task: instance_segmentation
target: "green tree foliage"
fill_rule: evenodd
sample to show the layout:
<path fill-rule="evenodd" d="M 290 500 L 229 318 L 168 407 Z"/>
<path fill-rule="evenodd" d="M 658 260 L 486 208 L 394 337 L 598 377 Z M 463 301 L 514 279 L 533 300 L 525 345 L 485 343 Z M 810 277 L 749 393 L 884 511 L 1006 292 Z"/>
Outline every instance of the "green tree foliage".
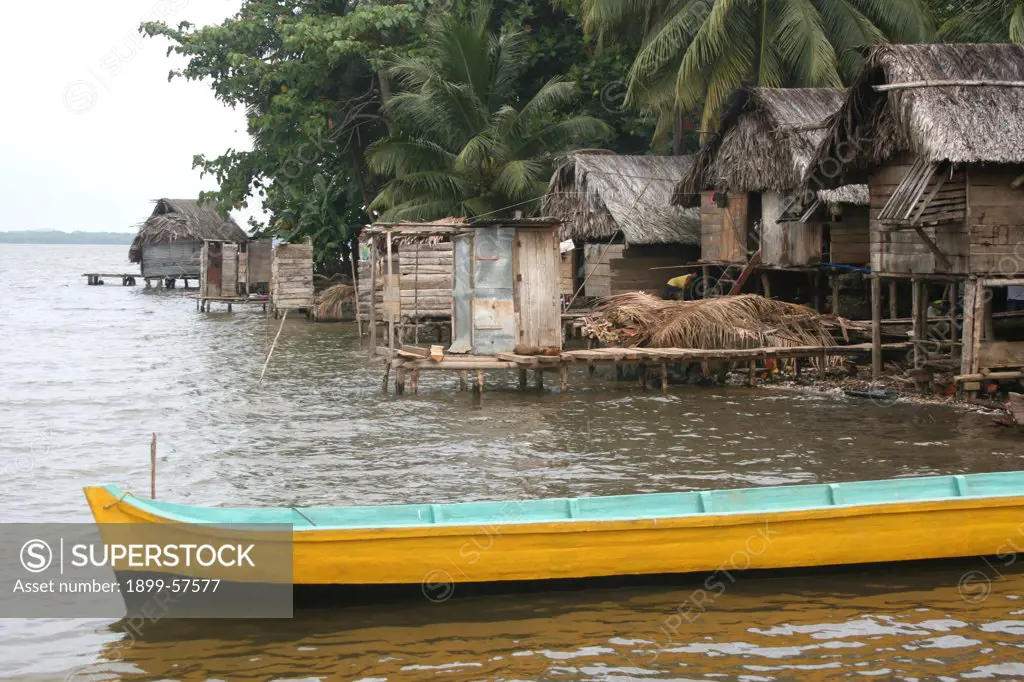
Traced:
<path fill-rule="evenodd" d="M 641 35 L 643 40 L 629 74 L 629 101 L 661 113 L 662 129 L 676 118 L 675 112 L 703 109 L 702 128 L 715 128 L 723 106 L 734 89 L 747 84 L 772 87 L 839 86 L 854 75 L 861 62 L 856 48 L 887 41 L 920 42 L 932 37 L 932 27 L 921 0 L 581 0 L 585 27 L 592 33 L 635 44 Z"/>
<path fill-rule="evenodd" d="M 485 5 L 472 22 L 449 16 L 432 21 L 425 55 L 398 60 L 389 72 L 401 91 L 388 102 L 386 110 L 395 123 L 396 133 L 369 150 L 370 168 L 378 174 L 392 178 L 370 205 L 385 220 L 427 220 L 453 215 L 501 215 L 511 213 L 512 207 L 532 211 L 547 187 L 555 157 L 575 147 L 610 136 L 611 128 L 597 117 L 564 114 L 579 96 L 576 85 L 562 76 L 551 77 L 531 97 L 519 101 L 518 86 L 528 58 L 523 33 L 510 30 L 496 35 L 488 30 L 490 10 Z"/>
<path fill-rule="evenodd" d="M 1024 0 L 932 0 L 940 39 L 952 42 L 1012 42 L 1019 43 L 1024 42 Z"/>

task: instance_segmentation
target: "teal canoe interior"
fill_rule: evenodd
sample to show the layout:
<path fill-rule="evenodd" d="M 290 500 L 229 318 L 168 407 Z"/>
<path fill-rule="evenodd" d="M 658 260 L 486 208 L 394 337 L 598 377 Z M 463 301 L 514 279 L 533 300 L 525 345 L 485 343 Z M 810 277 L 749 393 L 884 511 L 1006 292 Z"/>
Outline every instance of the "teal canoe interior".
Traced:
<path fill-rule="evenodd" d="M 200 507 L 140 498 L 124 493 L 114 486 L 104 486 L 115 498 L 130 497 L 131 504 L 151 514 L 176 522 L 216 524 L 289 524 L 298 529 L 341 529 L 415 527 L 435 525 L 491 526 L 505 524 L 540 522 L 598 521 L 681 517 L 693 515 L 770 512 L 905 502 L 1024 495 L 1024 471 L 840 483 L 598 497 L 435 504 L 420 504 L 310 508 L 276 508 Z"/>

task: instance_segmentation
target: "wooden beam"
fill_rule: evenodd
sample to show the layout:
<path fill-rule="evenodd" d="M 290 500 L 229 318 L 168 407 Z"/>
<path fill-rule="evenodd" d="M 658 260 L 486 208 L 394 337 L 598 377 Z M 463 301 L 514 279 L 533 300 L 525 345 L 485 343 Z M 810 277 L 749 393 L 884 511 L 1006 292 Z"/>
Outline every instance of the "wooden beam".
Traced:
<path fill-rule="evenodd" d="M 370 271 L 369 314 L 369 319 L 370 349 L 376 349 L 377 334 L 376 313 L 376 294 L 377 272 L 377 244 L 375 238 L 371 238 Z"/>
<path fill-rule="evenodd" d="M 942 173 L 938 178 L 935 186 L 922 203 L 920 207 L 916 212 L 914 216 L 910 221 L 914 224 L 919 223 L 921 217 L 928 206 L 934 199 L 944 184 L 948 176 L 946 173 Z M 908 211 L 908 216 L 913 208 L 913 204 Z"/>
<path fill-rule="evenodd" d="M 882 350 L 881 317 L 882 306 L 881 301 L 881 280 L 876 276 L 872 276 L 871 281 L 872 332 L 872 378 L 874 382 L 880 379 L 882 367 Z"/>
<path fill-rule="evenodd" d="M 731 296 L 739 294 L 739 293 L 749 277 L 761 262 L 761 251 L 757 250 L 751 257 L 744 267 L 741 273 L 730 290 L 727 295 Z"/>
<path fill-rule="evenodd" d="M 939 259 L 943 266 L 949 269 L 952 269 L 952 264 L 925 232 L 921 226 L 915 225 L 913 227 L 915 231 L 935 257 Z"/>
<path fill-rule="evenodd" d="M 977 280 L 972 278 L 966 282 L 963 306 L 963 317 L 964 321 L 962 330 L 961 375 L 971 375 L 975 373 L 973 365 L 975 299 L 978 286 Z"/>
<path fill-rule="evenodd" d="M 919 80 L 900 83 L 892 83 L 873 86 L 873 90 L 877 92 L 886 92 L 896 90 L 917 89 L 935 87 L 1024 87 L 1024 81 L 990 80 Z"/>
<path fill-rule="evenodd" d="M 387 294 L 390 290 L 393 298 L 395 293 L 392 290 L 394 285 L 393 268 L 392 245 L 392 236 L 390 230 L 386 237 L 387 275 L 387 281 L 384 288 L 385 296 L 385 302 L 388 312 L 389 348 L 394 348 L 395 336 L 395 320 L 394 303 L 388 299 Z M 401 300 L 399 294 L 398 300 L 399 306 Z"/>

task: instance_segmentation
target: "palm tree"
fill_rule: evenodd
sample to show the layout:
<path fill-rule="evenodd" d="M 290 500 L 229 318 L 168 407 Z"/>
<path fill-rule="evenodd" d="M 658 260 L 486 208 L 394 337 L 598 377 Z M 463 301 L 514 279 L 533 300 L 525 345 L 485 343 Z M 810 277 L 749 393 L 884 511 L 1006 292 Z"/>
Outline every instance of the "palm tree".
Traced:
<path fill-rule="evenodd" d="M 511 214 L 513 207 L 530 213 L 546 190 L 555 157 L 582 143 L 607 137 L 611 128 L 598 118 L 562 114 L 577 99 L 576 85 L 559 77 L 551 79 L 525 103 L 516 102 L 515 85 L 527 58 L 520 33 L 510 32 L 494 35 L 485 28 L 490 8 L 483 7 L 469 23 L 450 17 L 433 20 L 424 57 L 399 60 L 389 71 L 400 93 L 393 95 L 386 108 L 394 123 L 396 133 L 371 147 L 366 158 L 372 171 L 391 178 L 369 206 L 384 220 L 427 220 L 450 216 L 496 215 Z"/>
<path fill-rule="evenodd" d="M 958 42 L 994 42 L 1001 43 L 1010 42 L 1019 43 L 1024 42 L 1024 0 L 932 0 L 935 4 L 936 14 L 940 21 L 939 35 L 941 39 Z"/>
<path fill-rule="evenodd" d="M 746 85 L 773 87 L 838 86 L 852 78 L 861 64 L 857 47 L 884 42 L 920 42 L 930 39 L 933 30 L 920 0 L 580 0 L 586 30 L 602 34 L 642 33 L 644 38 L 629 75 L 628 100 L 662 113 L 663 122 L 677 111 L 693 111 L 703 106 L 702 127 L 706 130 L 716 128 L 722 108 L 733 89 Z"/>

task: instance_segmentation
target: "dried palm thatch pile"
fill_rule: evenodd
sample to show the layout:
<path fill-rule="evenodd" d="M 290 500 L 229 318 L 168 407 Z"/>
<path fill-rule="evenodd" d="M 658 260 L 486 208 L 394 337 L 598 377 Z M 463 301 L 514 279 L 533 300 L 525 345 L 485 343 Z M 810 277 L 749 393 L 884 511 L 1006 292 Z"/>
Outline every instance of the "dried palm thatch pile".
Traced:
<path fill-rule="evenodd" d="M 608 345 L 706 349 L 746 349 L 753 348 L 836 345 L 827 319 L 810 308 L 753 295 L 745 295 L 690 301 L 667 301 L 648 294 L 632 292 L 603 299 L 595 309 L 595 314 L 584 321 L 583 334 Z"/>
<path fill-rule="evenodd" d="M 317 321 L 339 321 L 345 317 L 344 308 L 352 307 L 354 311 L 347 316 L 354 314 L 355 296 L 355 288 L 349 284 L 337 284 L 326 289 L 319 295 L 317 303 L 313 309 L 313 318 Z"/>

